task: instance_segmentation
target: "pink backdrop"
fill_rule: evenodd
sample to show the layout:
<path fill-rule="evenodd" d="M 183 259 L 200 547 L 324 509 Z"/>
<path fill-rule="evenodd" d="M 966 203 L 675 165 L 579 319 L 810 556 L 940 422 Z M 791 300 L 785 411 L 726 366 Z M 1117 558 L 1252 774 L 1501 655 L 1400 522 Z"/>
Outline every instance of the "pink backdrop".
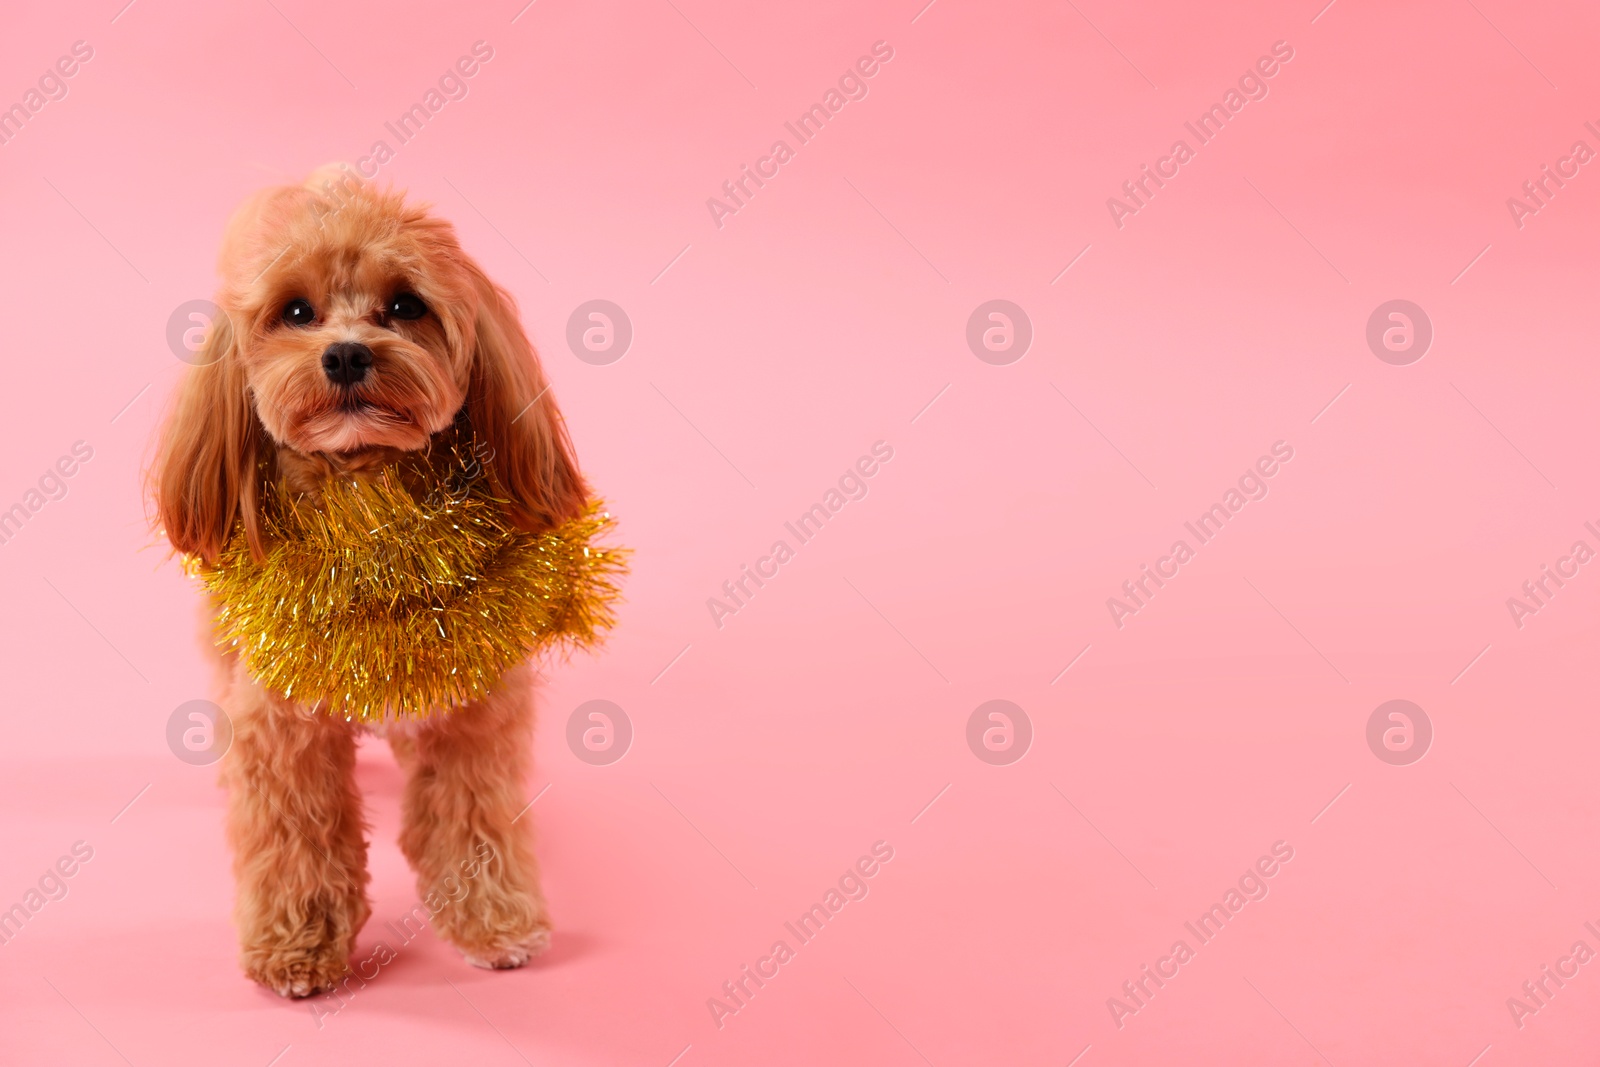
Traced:
<path fill-rule="evenodd" d="M 0 102 L 23 106 L 0 147 L 7 386 L 0 396 L 0 510 L 20 503 L 28 519 L 0 549 L 0 659 L 9 696 L 0 756 L 0 909 L 21 902 L 28 918 L 0 950 L 0 1059 L 13 1063 L 938 1064 L 1581 1064 L 1600 1048 L 1600 813 L 1594 776 L 1600 479 L 1595 470 L 1593 329 L 1600 106 L 1592 6 L 1503 0 L 1191 4 L 897 2 L 737 5 L 695 0 L 355 5 L 95 0 L 9 12 L 0 43 Z M 636 565 L 610 649 L 550 671 L 531 797 L 558 931 L 549 957 L 515 974 L 475 972 L 429 930 L 400 946 L 389 928 L 415 901 L 395 838 L 399 777 L 385 746 L 364 745 L 360 773 L 371 802 L 375 912 L 359 953 L 389 941 L 397 958 L 346 1004 L 282 1002 L 239 976 L 215 768 L 176 759 L 165 732 L 175 708 L 208 695 L 193 591 L 144 530 L 138 482 L 152 430 L 184 366 L 166 336 L 175 308 L 209 295 L 222 220 L 245 193 L 343 159 L 438 205 L 488 271 L 518 295 L 589 473 L 618 513 Z M 633 334 L 623 358 L 568 346 L 568 319 L 591 299 L 621 307 Z M 568 717 L 588 700 L 613 701 L 632 730 L 624 758 L 594 751 L 568 743 Z M 880 441 L 889 458 L 806 544 L 785 530 Z M 481 40 L 492 53 L 406 144 L 386 130 Z M 809 942 L 786 929 L 880 841 L 880 861 Z M 783 539 L 793 554 L 738 606 L 721 590 Z M 816 103 L 829 118 L 805 143 L 787 128 Z M 1188 528 L 1215 503 L 1227 520 L 1204 540 Z M 1226 925 L 1191 930 L 1217 904 Z"/>

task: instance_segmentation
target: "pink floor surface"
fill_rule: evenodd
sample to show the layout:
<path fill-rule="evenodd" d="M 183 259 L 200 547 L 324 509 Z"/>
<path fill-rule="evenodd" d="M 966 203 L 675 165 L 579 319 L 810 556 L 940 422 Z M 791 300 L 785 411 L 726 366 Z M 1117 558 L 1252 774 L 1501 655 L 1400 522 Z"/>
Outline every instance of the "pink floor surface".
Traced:
<path fill-rule="evenodd" d="M 1579 3 L 1454 0 L 1199 4 L 891 2 L 736 5 L 693 0 L 357 5 L 77 1 L 9 12 L 0 42 L 0 104 L 22 103 L 0 149 L 6 387 L 0 394 L 0 506 L 27 513 L 0 548 L 0 654 L 9 696 L 0 755 L 0 908 L 23 907 L 0 951 L 0 1062 L 30 1065 L 608 1064 L 1583 1065 L 1600 1053 L 1600 795 L 1595 784 L 1600 525 L 1594 328 L 1600 144 L 1599 10 Z M 150 438 L 184 365 L 166 333 L 177 308 L 209 296 L 222 220 L 246 192 L 342 159 L 437 205 L 488 271 L 517 295 L 583 459 L 636 555 L 619 624 L 606 650 L 549 670 L 530 797 L 557 930 L 550 954 L 516 973 L 475 971 L 431 931 L 398 932 L 416 897 L 395 842 L 400 773 L 381 742 L 363 745 L 375 909 L 357 954 L 393 956 L 346 999 L 285 1002 L 240 977 L 216 768 L 176 759 L 165 734 L 175 708 L 209 695 L 192 587 L 146 533 L 138 485 Z M 613 701 L 632 735 L 607 764 L 568 740 L 569 718 L 588 700 Z M 597 298 L 621 308 L 633 334 L 621 358 L 568 345 L 569 319 Z M 786 529 L 879 442 L 890 458 L 802 545 Z M 783 538 L 795 553 L 739 605 L 722 588 Z M 425 128 L 401 144 L 385 126 L 443 84 Z M 806 941 L 789 928 L 833 889 L 838 910 Z M 480 40 L 493 53 L 469 79 L 441 80 Z M 804 143 L 788 127 L 816 103 L 829 117 Z"/>

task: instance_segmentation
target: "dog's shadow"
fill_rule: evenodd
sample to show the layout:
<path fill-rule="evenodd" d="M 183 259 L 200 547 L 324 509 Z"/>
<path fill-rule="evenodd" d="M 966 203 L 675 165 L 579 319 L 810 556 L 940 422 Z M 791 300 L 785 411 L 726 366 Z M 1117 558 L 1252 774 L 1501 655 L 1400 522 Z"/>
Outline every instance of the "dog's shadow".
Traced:
<path fill-rule="evenodd" d="M 318 1029 L 333 1030 L 352 1019 L 401 1019 L 463 1030 L 482 1028 L 486 1019 L 499 1018 L 499 1027 L 507 1026 L 506 1005 L 549 1000 L 539 992 L 542 972 L 564 966 L 593 953 L 599 946 L 599 941 L 581 932 L 555 932 L 549 951 L 518 969 L 492 972 L 466 965 L 454 948 L 428 934 L 403 947 L 363 986 L 345 990 L 339 1001 L 322 1001 Z M 357 952 L 358 959 L 373 951 L 365 937 Z M 264 999 L 286 1004 L 265 990 L 259 990 Z"/>
<path fill-rule="evenodd" d="M 533 975 L 567 965 L 592 954 L 600 945 L 599 940 L 581 931 L 565 931 L 558 929 L 552 933 L 550 948 L 521 967 L 504 970 L 490 970 L 467 965 L 455 948 L 428 932 L 426 946 L 414 944 L 399 950 L 394 960 L 382 966 L 374 983 L 381 983 L 388 976 L 404 980 L 405 985 L 437 987 L 442 973 L 454 981 L 482 979 L 489 982 L 498 976 Z M 421 952 L 413 951 L 413 946 L 426 949 Z M 448 974 L 458 969 L 460 974 Z"/>
<path fill-rule="evenodd" d="M 253 989 L 260 1008 L 293 1013 L 309 1009 L 317 1031 L 334 1030 L 357 1019 L 406 1019 L 466 1030 L 481 1027 L 485 1018 L 504 1017 L 506 1001 L 549 1000 L 539 992 L 540 972 L 565 965 L 592 953 L 599 942 L 582 933 L 556 933 L 548 952 L 518 969 L 492 972 L 467 965 L 451 946 L 430 936 L 401 947 L 368 981 L 349 979 L 335 991 L 302 1000 L 286 1000 L 257 985 Z M 355 958 L 370 959 L 378 940 L 363 937 Z"/>
<path fill-rule="evenodd" d="M 520 968 L 493 972 L 468 965 L 455 948 L 429 929 L 418 932 L 410 941 L 400 941 L 394 928 L 379 921 L 376 913 L 358 940 L 353 961 L 375 961 L 387 954 L 377 951 L 381 941 L 393 956 L 379 966 L 375 975 L 364 982 L 349 982 L 355 992 L 344 995 L 345 1006 L 322 1020 L 330 1028 L 348 1013 L 414 1017 L 423 1015 L 442 1023 L 482 1024 L 466 1006 L 475 1002 L 475 988 L 491 995 L 498 988 L 517 988 L 531 996 L 540 975 L 590 956 L 601 947 L 601 940 L 583 931 L 558 928 L 553 932 L 549 949 Z M 385 837 L 405 790 L 407 776 L 384 738 L 362 737 L 354 773 L 379 837 Z M 361 970 L 371 972 L 370 962 Z"/>

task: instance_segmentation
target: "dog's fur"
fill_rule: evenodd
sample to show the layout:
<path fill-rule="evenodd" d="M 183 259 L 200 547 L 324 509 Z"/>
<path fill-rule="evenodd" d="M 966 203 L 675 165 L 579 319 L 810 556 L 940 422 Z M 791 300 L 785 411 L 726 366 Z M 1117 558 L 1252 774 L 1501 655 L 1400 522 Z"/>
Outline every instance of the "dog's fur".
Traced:
<path fill-rule="evenodd" d="M 220 259 L 219 311 L 200 358 L 183 383 L 148 479 L 158 521 L 175 550 L 213 561 L 238 526 L 259 558 L 264 548 L 258 508 L 264 478 L 314 502 L 326 478 L 370 474 L 464 417 L 490 463 L 489 476 L 518 528 L 539 531 L 578 515 L 588 496 L 560 416 L 510 298 L 462 251 L 449 224 L 336 170 L 323 170 L 302 185 L 267 189 L 244 203 L 227 227 Z M 222 763 L 237 884 L 236 916 L 246 974 L 284 996 L 306 996 L 333 987 L 345 974 L 355 938 L 368 916 L 365 826 L 353 772 L 358 726 L 266 691 L 254 682 L 234 655 L 222 655 L 223 707 L 233 723 L 233 742 Z M 511 670 L 492 694 L 477 704 L 385 730 L 407 777 L 400 842 L 425 900 L 443 902 L 433 925 L 476 966 L 516 968 L 547 946 L 550 928 L 523 808 L 534 718 L 530 666 Z M 322 371 L 322 354 L 335 342 L 360 342 L 373 353 L 366 379 L 354 386 L 335 386 Z M 402 291 L 420 296 L 428 311 L 417 320 L 390 319 L 383 310 Z M 317 313 L 310 326 L 287 325 L 282 312 L 294 299 L 306 299 Z M 476 870 L 463 896 L 451 891 L 470 862 Z"/>

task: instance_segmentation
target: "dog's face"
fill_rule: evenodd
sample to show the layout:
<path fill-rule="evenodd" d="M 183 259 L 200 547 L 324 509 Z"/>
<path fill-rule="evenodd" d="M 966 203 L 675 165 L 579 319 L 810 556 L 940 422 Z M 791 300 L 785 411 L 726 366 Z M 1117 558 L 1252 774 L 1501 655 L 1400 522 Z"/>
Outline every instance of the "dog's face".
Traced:
<path fill-rule="evenodd" d="M 460 248 L 451 226 L 396 194 L 379 192 L 336 170 L 323 170 L 303 186 L 268 189 L 245 202 L 229 224 L 220 258 L 219 316 L 167 425 L 150 481 L 161 525 L 177 550 L 212 559 L 240 521 L 257 552 L 261 549 L 257 505 L 258 462 L 264 449 L 290 450 L 334 470 L 360 467 L 364 457 L 419 450 L 463 413 L 490 463 L 489 474 L 513 521 L 524 529 L 545 529 L 577 514 L 588 497 L 561 420 L 512 302 Z"/>
<path fill-rule="evenodd" d="M 229 242 L 224 270 L 237 349 L 261 425 L 276 442 L 302 453 L 349 453 L 382 447 L 414 451 L 451 423 L 466 398 L 471 369 L 477 296 L 469 269 L 450 235 L 425 214 L 384 196 L 348 194 L 329 199 L 300 188 L 270 198 Z"/>

